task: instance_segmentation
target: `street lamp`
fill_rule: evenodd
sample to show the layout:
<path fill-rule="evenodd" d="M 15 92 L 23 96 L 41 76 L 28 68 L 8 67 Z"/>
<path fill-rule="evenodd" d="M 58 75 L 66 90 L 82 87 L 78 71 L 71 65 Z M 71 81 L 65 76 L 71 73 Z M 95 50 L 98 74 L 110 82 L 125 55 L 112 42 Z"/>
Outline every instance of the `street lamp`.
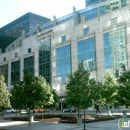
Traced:
<path fill-rule="evenodd" d="M 86 130 L 86 117 L 85 108 L 86 104 L 85 106 L 86 102 L 86 95 L 84 91 L 84 129 L 82 130 Z"/>

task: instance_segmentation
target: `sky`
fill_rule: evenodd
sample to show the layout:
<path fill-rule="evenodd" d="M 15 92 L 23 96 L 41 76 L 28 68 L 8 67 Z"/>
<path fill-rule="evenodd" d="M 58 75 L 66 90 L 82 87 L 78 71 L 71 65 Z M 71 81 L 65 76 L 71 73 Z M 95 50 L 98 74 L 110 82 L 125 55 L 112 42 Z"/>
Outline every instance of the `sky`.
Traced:
<path fill-rule="evenodd" d="M 53 16 L 56 16 L 56 18 L 59 18 L 68 14 L 72 13 L 73 9 L 73 6 L 77 7 L 76 8 L 76 10 L 80 10 L 84 8 L 85 8 L 85 0 L 0 0 L 0 28 L 16 19 L 25 14 L 28 12 L 30 12 L 46 17 L 51 19 L 52 20 L 53 20 Z"/>

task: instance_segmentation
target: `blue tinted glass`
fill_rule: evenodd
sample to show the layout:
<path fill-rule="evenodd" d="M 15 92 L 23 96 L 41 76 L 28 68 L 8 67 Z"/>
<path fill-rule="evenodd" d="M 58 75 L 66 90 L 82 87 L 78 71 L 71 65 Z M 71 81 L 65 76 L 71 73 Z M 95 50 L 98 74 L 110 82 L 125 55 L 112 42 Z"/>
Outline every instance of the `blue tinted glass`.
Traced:
<path fill-rule="evenodd" d="M 86 7 L 96 4 L 102 2 L 107 0 L 86 0 Z"/>
<path fill-rule="evenodd" d="M 85 68 L 91 71 L 92 71 L 96 70 L 95 59 L 96 59 L 95 54 L 96 56 L 95 51 L 95 46 L 94 37 L 93 37 L 83 40 L 77 42 L 77 47 L 78 55 L 78 59 L 79 61 L 83 61 L 83 63 L 87 66 Z M 90 66 L 91 65 L 93 66 Z"/>
<path fill-rule="evenodd" d="M 62 36 L 62 42 L 65 42 L 66 40 L 66 36 Z"/>
<path fill-rule="evenodd" d="M 61 77 L 62 79 L 62 83 L 64 86 L 66 79 L 66 75 L 70 73 L 71 71 L 71 65 L 70 54 L 71 56 L 70 51 L 70 44 L 60 47 L 59 46 L 56 50 L 56 71 L 57 77 Z"/>
<path fill-rule="evenodd" d="M 112 62 L 111 55 L 105 55 L 105 68 L 107 69 L 108 68 L 112 68 Z"/>
<path fill-rule="evenodd" d="M 112 57 L 111 59 L 112 51 L 111 44 L 110 40 L 109 33 L 104 33 L 103 38 L 104 36 L 104 52 L 105 64 L 105 68 L 112 68 Z"/>
<path fill-rule="evenodd" d="M 109 37 L 109 33 L 105 33 L 104 36 L 104 48 L 106 48 L 111 47 L 110 38 Z"/>
<path fill-rule="evenodd" d="M 84 12 L 79 13 L 79 17 L 85 16 L 84 17 L 87 19 L 85 20 L 90 20 L 97 17 L 98 15 L 98 8 L 93 8 L 95 9 L 88 10 Z"/>
<path fill-rule="evenodd" d="M 87 34 L 89 32 L 89 28 L 88 27 L 84 29 L 84 34 Z"/>
<path fill-rule="evenodd" d="M 60 18 L 62 19 L 57 19 L 57 24 L 60 24 L 65 22 L 73 18 L 72 14 L 70 14 L 70 15 L 66 17 L 67 16 Z"/>
<path fill-rule="evenodd" d="M 105 14 L 106 6 L 101 6 L 100 8 L 100 12 L 102 15 Z"/>

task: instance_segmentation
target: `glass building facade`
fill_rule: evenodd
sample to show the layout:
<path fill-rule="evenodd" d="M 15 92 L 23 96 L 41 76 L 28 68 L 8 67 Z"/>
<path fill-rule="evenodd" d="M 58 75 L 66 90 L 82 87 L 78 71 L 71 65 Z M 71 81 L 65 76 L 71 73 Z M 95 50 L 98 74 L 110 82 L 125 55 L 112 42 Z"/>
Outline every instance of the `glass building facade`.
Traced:
<path fill-rule="evenodd" d="M 99 7 L 93 8 L 88 10 L 87 8 L 83 11 L 79 12 L 79 22 L 86 21 L 96 18 L 99 16 L 103 15 L 109 12 L 114 11 L 118 9 L 128 5 L 129 4 L 129 0 L 118 0 L 114 1 L 104 0 L 86 0 L 86 7 L 91 6 L 97 4 L 101 2 L 104 2 L 104 5 L 99 6 L 101 5 L 97 6 Z M 107 1 L 106 3 L 103 1 Z"/>
<path fill-rule="evenodd" d="M 42 16 L 37 15 L 29 12 L 29 13 L 26 14 L 17 19 L 1 28 L 0 29 L 0 48 L 2 48 L 2 52 L 5 52 L 5 48 L 15 40 L 21 36 L 22 32 L 23 29 L 25 32 L 25 33 L 36 30 L 36 24 L 42 25 L 43 24 L 50 21 L 51 20 Z"/>
<path fill-rule="evenodd" d="M 0 75 L 3 75 L 5 77 L 5 81 L 7 85 L 8 83 L 8 64 L 3 64 L 5 65 L 1 65 L 0 68 Z"/>
<path fill-rule="evenodd" d="M 117 4 L 119 4 L 123 7 L 127 5 L 129 2 L 129 0 L 116 0 L 114 1 L 110 4 L 108 8 L 110 7 L 111 8 Z M 105 1 L 110 1 L 108 0 L 86 0 L 86 7 L 94 5 Z"/>
<path fill-rule="evenodd" d="M 29 73 L 30 72 L 33 76 L 34 74 L 34 56 L 29 56 L 31 57 L 24 58 L 24 69 L 27 69 Z"/>
<path fill-rule="evenodd" d="M 90 71 L 95 71 L 96 69 L 96 57 L 95 42 L 94 37 L 90 37 L 90 38 L 83 40 L 77 42 L 77 49 L 78 53 L 77 51 L 78 57 L 78 61 L 82 61 L 84 65 L 85 69 L 89 70 Z"/>
<path fill-rule="evenodd" d="M 39 50 L 39 75 L 43 76 L 49 84 L 51 81 L 51 40 L 49 37 L 48 39 L 44 39 L 44 40 L 38 42 Z"/>
<path fill-rule="evenodd" d="M 126 39 L 125 35 L 126 37 L 125 27 L 122 27 L 118 28 L 114 30 L 104 33 L 104 52 L 105 62 L 105 66 L 106 70 L 108 68 L 113 68 L 114 71 L 120 70 L 118 69 L 120 68 L 122 64 L 126 66 L 127 66 L 127 57 L 126 53 L 127 55 L 126 50 Z"/>
<path fill-rule="evenodd" d="M 20 60 L 18 60 L 11 63 L 11 83 L 12 85 L 18 82 L 19 80 L 20 82 Z"/>
<path fill-rule="evenodd" d="M 106 0 L 86 0 L 86 7 L 91 6 L 97 4 L 101 2 L 108 1 Z"/>
<path fill-rule="evenodd" d="M 67 74 L 71 73 L 71 50 L 70 52 L 71 48 L 70 44 L 69 44 L 67 45 L 66 45 L 56 48 L 56 75 L 57 77 L 61 77 L 62 81 L 62 85 L 64 85 L 66 81 L 66 78 Z"/>

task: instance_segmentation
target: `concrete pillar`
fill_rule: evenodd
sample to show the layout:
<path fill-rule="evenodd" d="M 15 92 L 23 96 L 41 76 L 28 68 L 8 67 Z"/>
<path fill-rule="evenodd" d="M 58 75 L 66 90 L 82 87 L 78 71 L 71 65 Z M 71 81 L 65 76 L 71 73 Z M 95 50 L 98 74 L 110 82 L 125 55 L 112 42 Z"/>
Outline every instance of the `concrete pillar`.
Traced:
<path fill-rule="evenodd" d="M 38 53 L 38 47 L 37 47 L 35 52 L 34 59 L 34 64 L 35 62 L 34 67 L 34 75 L 37 76 L 39 75 L 39 68 L 38 70 L 39 66 L 39 63 L 38 56 L 39 58 Z"/>
<path fill-rule="evenodd" d="M 23 60 L 24 60 L 22 56 L 20 59 L 20 81 L 23 81 L 23 76 L 24 64 Z"/>
<path fill-rule="evenodd" d="M 32 114 L 30 117 L 30 122 L 33 122 L 34 120 L 34 116 Z"/>
<path fill-rule="evenodd" d="M 12 61 L 8 60 L 8 86 L 11 86 L 11 62 Z M 8 87 L 8 89 L 9 89 L 9 88 Z"/>

